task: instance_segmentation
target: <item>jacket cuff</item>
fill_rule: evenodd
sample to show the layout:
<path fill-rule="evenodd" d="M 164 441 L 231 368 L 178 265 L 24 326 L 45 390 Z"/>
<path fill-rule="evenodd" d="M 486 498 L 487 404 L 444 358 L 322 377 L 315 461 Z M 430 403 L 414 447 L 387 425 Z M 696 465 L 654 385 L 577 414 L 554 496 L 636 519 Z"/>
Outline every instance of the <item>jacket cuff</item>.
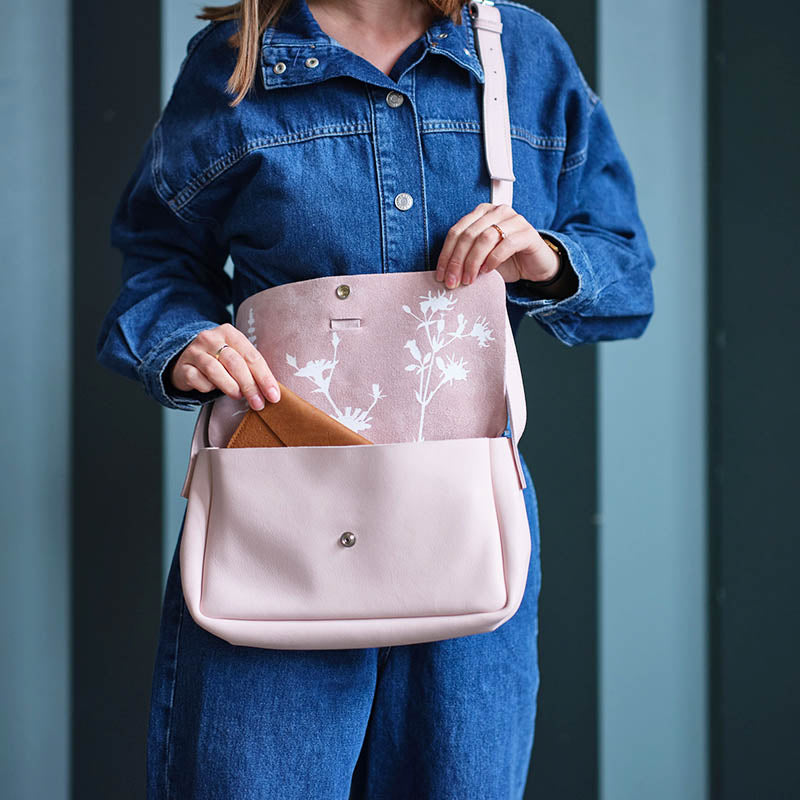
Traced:
<path fill-rule="evenodd" d="M 193 340 L 196 335 L 203 330 L 218 326 L 218 322 L 208 321 L 193 322 L 181 327 L 151 350 L 140 364 L 137 371 L 147 394 L 168 408 L 184 410 L 194 410 L 208 402 L 213 401 L 225 393 L 216 388 L 208 392 L 202 392 L 195 389 L 187 391 L 179 390 L 173 386 L 167 375 L 167 368 L 174 357 Z"/>
<path fill-rule="evenodd" d="M 531 281 L 510 282 L 506 284 L 506 293 L 508 302 L 520 308 L 525 316 L 535 317 L 542 324 L 549 328 L 554 336 L 566 344 L 573 345 L 578 342 L 575 336 L 566 328 L 560 324 L 566 314 L 584 311 L 593 305 L 598 293 L 597 279 L 586 251 L 576 239 L 564 233 L 547 229 L 542 229 L 538 232 L 559 243 L 567 261 L 563 268 L 570 269 L 578 276 L 578 286 L 575 292 L 567 297 L 560 299 L 546 297 L 544 293 L 537 292 Z"/>

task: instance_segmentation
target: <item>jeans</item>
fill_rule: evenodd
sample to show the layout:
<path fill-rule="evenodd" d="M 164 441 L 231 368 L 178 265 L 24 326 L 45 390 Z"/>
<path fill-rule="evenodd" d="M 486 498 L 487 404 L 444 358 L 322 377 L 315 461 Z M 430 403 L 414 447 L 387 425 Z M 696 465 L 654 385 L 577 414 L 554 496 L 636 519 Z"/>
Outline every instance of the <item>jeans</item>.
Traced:
<path fill-rule="evenodd" d="M 197 626 L 186 608 L 180 583 L 179 536 L 167 580 L 154 668 L 147 745 L 147 800 L 450 800 L 522 800 L 532 751 L 539 675 L 537 655 L 538 598 L 541 582 L 537 496 L 527 466 L 522 458 L 527 485 L 524 491 L 532 538 L 531 557 L 524 599 L 515 615 L 494 631 L 438 641 L 390 647 L 323 650 L 280 650 L 233 645 Z"/>

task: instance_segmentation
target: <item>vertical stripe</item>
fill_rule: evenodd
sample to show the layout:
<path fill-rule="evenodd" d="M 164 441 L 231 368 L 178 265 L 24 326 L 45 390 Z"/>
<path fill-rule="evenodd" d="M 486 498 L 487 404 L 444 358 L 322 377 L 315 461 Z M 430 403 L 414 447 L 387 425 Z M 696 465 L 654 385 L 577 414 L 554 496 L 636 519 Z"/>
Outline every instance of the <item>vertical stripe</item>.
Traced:
<path fill-rule="evenodd" d="M 712 797 L 728 800 L 753 797 L 800 798 L 798 739 L 800 651 L 798 581 L 800 550 L 797 516 L 799 431 L 798 426 L 798 327 L 800 287 L 798 256 L 800 161 L 797 144 L 800 134 L 800 50 L 797 43 L 800 9 L 797 4 L 768 0 L 757 5 L 741 0 L 712 0 L 709 4 L 709 211 L 711 396 L 709 406 L 711 459 L 710 488 L 712 633 L 711 668 Z"/>
<path fill-rule="evenodd" d="M 703 5 L 690 0 L 601 0 L 599 34 L 599 90 L 636 180 L 640 208 L 655 255 L 655 315 L 642 339 L 599 345 L 601 534 L 599 555 L 600 595 L 601 796 L 607 800 L 698 800 L 706 796 L 706 656 L 705 343 L 704 76 L 705 52 Z"/>
<path fill-rule="evenodd" d="M 72 538 L 72 796 L 83 800 L 144 797 L 144 745 L 160 605 L 161 501 L 161 416 L 159 406 L 144 394 L 141 386 L 102 367 L 94 358 L 100 323 L 120 291 L 121 255 L 109 245 L 109 225 L 114 208 L 135 167 L 158 112 L 160 80 L 160 8 L 156 0 L 140 0 L 133 13 L 128 5 L 95 0 L 75 0 L 72 4 L 73 281 L 72 462 L 73 489 Z"/>
<path fill-rule="evenodd" d="M 170 564 L 177 541 L 186 501 L 180 494 L 187 468 L 191 437 L 198 412 L 163 408 L 163 466 L 164 472 L 163 503 L 162 583 L 165 587 Z M 168 100 L 181 63 L 186 54 L 186 47 L 189 40 L 206 22 L 195 17 L 201 6 L 192 0 L 171 0 L 161 3 L 161 23 L 162 27 L 161 48 L 163 69 L 161 75 L 161 106 L 165 105 Z M 227 271 L 232 275 L 232 267 L 229 260 Z"/>
<path fill-rule="evenodd" d="M 4 333 L 0 356 L 3 394 L 0 418 L 0 614 L 0 676 L 0 795 L 17 800 L 66 800 L 69 782 L 70 630 L 69 564 L 70 282 L 69 115 L 69 9 L 64 0 L 33 0 L 4 6 L 0 43 L 0 118 L 2 125 L 0 220 L 0 313 Z"/>
<path fill-rule="evenodd" d="M 597 348 L 593 345 L 568 348 L 544 332 L 534 320 L 523 319 L 516 337 L 528 403 L 528 421 L 519 445 L 530 468 L 538 499 L 541 535 L 542 586 L 540 598 L 538 643 L 541 679 L 528 793 L 531 798 L 574 798 L 593 800 L 598 793 L 597 597 Z M 589 83 L 596 81 L 596 0 L 541 0 L 532 6 L 557 26 L 571 48 Z"/>

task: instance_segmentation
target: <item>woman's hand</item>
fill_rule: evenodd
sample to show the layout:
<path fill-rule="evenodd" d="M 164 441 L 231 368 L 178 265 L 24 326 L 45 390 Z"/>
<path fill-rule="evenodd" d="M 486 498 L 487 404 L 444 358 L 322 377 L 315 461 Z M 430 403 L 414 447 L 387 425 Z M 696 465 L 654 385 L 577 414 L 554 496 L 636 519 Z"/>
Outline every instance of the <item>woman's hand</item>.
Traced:
<path fill-rule="evenodd" d="M 497 269 L 507 283 L 523 279 L 538 281 L 548 280 L 556 275 L 559 267 L 559 257 L 545 242 L 534 227 L 508 204 L 481 203 L 472 211 L 456 222 L 448 232 L 437 263 L 436 280 L 444 280 L 448 288 L 472 283 L 478 274 Z M 506 235 L 503 239 L 493 225 L 498 224 Z"/>
<path fill-rule="evenodd" d="M 181 352 L 168 374 L 173 385 L 181 391 L 198 390 L 205 393 L 218 388 L 230 397 L 237 400 L 246 397 L 251 408 L 258 410 L 264 408 L 264 396 L 274 403 L 280 399 L 280 391 L 276 380 L 262 355 L 243 333 L 229 322 L 215 327 L 201 331 Z M 220 352 L 218 359 L 214 355 L 225 344 L 229 345 Z"/>

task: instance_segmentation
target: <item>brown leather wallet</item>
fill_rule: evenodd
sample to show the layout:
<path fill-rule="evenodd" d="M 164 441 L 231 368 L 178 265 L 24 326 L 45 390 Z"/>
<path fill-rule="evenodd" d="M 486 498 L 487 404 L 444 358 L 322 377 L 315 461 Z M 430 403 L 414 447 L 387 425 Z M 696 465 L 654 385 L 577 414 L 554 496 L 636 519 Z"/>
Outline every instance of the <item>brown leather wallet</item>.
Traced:
<path fill-rule="evenodd" d="M 278 382 L 281 396 L 277 404 L 265 400 L 265 407 L 259 411 L 249 408 L 229 440 L 227 447 L 307 446 L 368 444 L 372 442 L 349 428 Z"/>

